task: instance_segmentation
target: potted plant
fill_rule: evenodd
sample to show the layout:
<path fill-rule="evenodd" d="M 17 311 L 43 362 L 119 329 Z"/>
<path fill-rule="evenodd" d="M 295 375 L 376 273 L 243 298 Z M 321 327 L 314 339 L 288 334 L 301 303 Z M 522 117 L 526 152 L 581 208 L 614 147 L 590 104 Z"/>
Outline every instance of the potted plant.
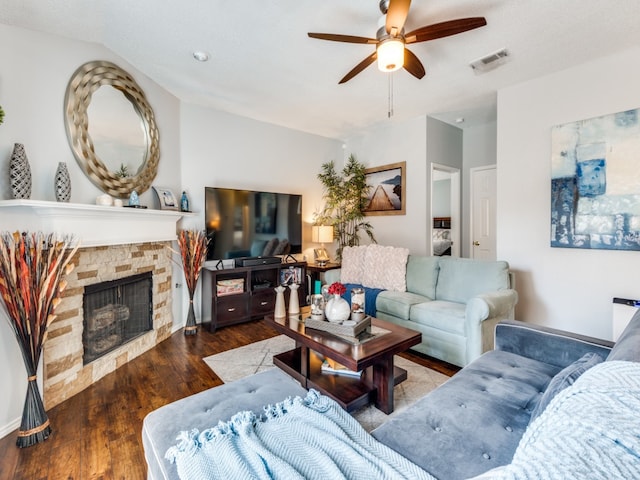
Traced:
<path fill-rule="evenodd" d="M 324 187 L 324 195 L 325 205 L 323 210 L 315 216 L 315 225 L 332 225 L 334 229 L 334 236 L 338 243 L 337 258 L 341 259 L 342 250 L 346 246 L 356 246 L 360 244 L 360 233 L 364 232 L 372 242 L 376 243 L 372 225 L 364 219 L 364 211 L 367 201 L 367 197 L 371 186 L 366 183 L 365 167 L 351 154 L 342 171 L 337 172 L 333 161 L 325 163 L 321 166 L 321 173 L 317 174 Z"/>

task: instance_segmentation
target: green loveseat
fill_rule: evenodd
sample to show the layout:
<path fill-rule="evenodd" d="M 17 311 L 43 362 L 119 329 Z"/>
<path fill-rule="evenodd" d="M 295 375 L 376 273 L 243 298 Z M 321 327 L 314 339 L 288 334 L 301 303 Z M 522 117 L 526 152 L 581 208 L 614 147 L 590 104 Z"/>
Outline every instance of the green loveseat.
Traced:
<path fill-rule="evenodd" d="M 376 317 L 422 332 L 422 342 L 412 348 L 425 354 L 459 366 L 465 366 L 485 352 L 493 349 L 493 334 L 495 325 L 501 320 L 514 318 L 514 310 L 518 297 L 508 263 L 504 261 L 475 260 L 463 258 L 407 255 L 405 257 L 405 288 L 387 289 L 378 294 L 376 301 Z M 343 253 L 343 268 L 326 272 L 324 281 L 329 284 L 340 280 L 343 269 L 352 267 L 344 264 L 356 258 L 363 262 L 362 271 L 380 271 L 380 254 L 393 247 L 365 246 L 361 247 L 347 247 Z M 376 284 L 376 279 L 365 273 L 363 287 L 368 288 L 385 288 Z M 403 262 L 402 254 L 383 258 L 384 262 Z M 368 249 L 364 255 L 352 255 L 350 249 Z M 388 265 L 382 271 L 391 271 L 394 267 Z M 348 283 L 359 283 L 350 278 Z"/>

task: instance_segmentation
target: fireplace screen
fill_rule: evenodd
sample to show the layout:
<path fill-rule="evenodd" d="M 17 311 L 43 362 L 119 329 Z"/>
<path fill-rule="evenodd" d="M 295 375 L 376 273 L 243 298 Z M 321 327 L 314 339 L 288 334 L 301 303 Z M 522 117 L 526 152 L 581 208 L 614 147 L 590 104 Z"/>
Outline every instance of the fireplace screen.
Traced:
<path fill-rule="evenodd" d="M 142 334 L 153 329 L 152 274 L 148 272 L 112 281 L 104 282 L 85 287 L 83 299 L 83 345 L 84 349 L 83 360 L 84 365 L 89 363 L 137 337 Z"/>

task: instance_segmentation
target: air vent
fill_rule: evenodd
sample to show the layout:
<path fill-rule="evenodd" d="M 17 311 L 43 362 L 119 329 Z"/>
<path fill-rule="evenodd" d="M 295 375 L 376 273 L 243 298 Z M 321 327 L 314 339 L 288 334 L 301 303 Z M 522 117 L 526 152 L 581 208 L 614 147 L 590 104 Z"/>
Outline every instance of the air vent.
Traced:
<path fill-rule="evenodd" d="M 476 74 L 480 74 L 492 70 L 505 63 L 509 55 L 508 51 L 504 48 L 480 58 L 471 62 L 470 66 Z"/>

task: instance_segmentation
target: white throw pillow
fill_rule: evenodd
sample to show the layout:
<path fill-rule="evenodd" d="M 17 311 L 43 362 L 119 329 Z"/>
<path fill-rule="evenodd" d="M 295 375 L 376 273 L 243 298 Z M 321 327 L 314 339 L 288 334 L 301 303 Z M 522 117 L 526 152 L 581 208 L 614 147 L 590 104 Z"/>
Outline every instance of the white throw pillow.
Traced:
<path fill-rule="evenodd" d="M 406 291 L 406 266 L 409 254 L 409 250 L 405 248 L 386 246 L 382 246 L 373 244 L 368 246 L 365 254 L 363 278 L 362 284 L 366 287 L 373 288 L 378 288 L 393 291 L 398 291 L 402 292 Z"/>
<path fill-rule="evenodd" d="M 342 254 L 340 280 L 343 283 L 363 284 L 363 277 L 366 246 L 357 246 L 351 247 L 347 246 L 342 249 Z"/>

